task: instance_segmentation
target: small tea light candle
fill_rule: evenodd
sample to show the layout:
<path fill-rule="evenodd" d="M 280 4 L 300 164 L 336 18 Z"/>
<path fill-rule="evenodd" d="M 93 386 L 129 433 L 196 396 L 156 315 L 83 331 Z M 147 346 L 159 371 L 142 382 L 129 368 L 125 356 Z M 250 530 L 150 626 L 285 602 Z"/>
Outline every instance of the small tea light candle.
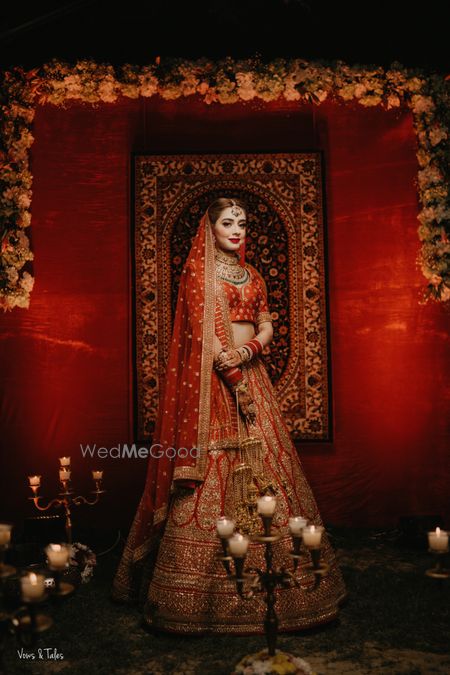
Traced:
<path fill-rule="evenodd" d="M 97 481 L 102 479 L 103 474 L 103 470 L 93 470 L 92 473 L 93 479 Z"/>
<path fill-rule="evenodd" d="M 320 526 L 311 525 L 303 527 L 303 538 L 304 544 L 308 547 L 316 547 L 320 546 L 321 542 L 321 538 L 324 527 Z"/>
<path fill-rule="evenodd" d="M 70 554 L 70 549 L 68 545 L 64 544 L 49 544 L 45 549 L 49 562 L 50 569 L 55 570 L 61 570 L 65 568 L 68 562 Z"/>
<path fill-rule="evenodd" d="M 0 546 L 8 546 L 10 542 L 12 525 L 4 523 L 0 523 Z"/>
<path fill-rule="evenodd" d="M 235 525 L 234 521 L 223 516 L 216 520 L 216 524 L 217 532 L 219 536 L 224 538 L 229 537 L 233 534 Z"/>
<path fill-rule="evenodd" d="M 291 534 L 296 535 L 300 535 L 304 527 L 306 526 L 307 522 L 304 518 L 299 516 L 289 517 L 289 527 Z"/>
<path fill-rule="evenodd" d="M 247 552 L 249 544 L 249 539 L 241 534 L 236 532 L 234 535 L 230 537 L 228 541 L 229 547 L 230 552 L 233 557 L 244 557 Z"/>
<path fill-rule="evenodd" d="M 64 469 L 59 470 L 59 477 L 61 481 L 66 481 L 70 479 L 71 471 L 64 468 Z"/>
<path fill-rule="evenodd" d="M 429 545 L 432 550 L 441 551 L 446 551 L 448 547 L 448 538 L 449 540 L 448 532 L 437 527 L 436 526 L 436 530 L 428 532 L 428 537 Z"/>
<path fill-rule="evenodd" d="M 257 506 L 258 514 L 265 516 L 273 516 L 276 506 L 276 501 L 275 497 L 268 495 L 259 498 L 257 502 Z"/>
<path fill-rule="evenodd" d="M 32 476 L 28 476 L 30 488 L 31 487 L 39 487 L 41 482 L 41 476 L 39 475 L 36 475 Z"/>
<path fill-rule="evenodd" d="M 36 574 L 31 572 L 21 577 L 21 590 L 22 600 L 25 602 L 32 602 L 37 601 L 43 598 L 45 593 L 45 576 L 42 574 Z"/>
<path fill-rule="evenodd" d="M 69 457 L 61 457 L 59 459 L 61 467 L 66 467 L 70 466 L 71 462 L 71 458 Z"/>

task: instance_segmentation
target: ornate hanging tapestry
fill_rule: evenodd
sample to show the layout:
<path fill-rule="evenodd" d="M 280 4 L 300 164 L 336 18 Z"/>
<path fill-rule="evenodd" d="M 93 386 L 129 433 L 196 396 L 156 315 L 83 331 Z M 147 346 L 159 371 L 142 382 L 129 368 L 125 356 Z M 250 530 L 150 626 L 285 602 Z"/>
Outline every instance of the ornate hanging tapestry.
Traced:
<path fill-rule="evenodd" d="M 331 440 L 329 361 L 328 354 L 327 311 L 321 153 L 277 153 L 273 154 L 179 155 L 138 155 L 134 157 L 134 212 L 133 238 L 135 314 L 135 415 L 137 440 L 151 441 L 168 356 L 180 275 L 201 215 L 212 201 L 221 196 L 236 196 L 248 204 L 246 258 L 263 276 L 267 285 L 269 305 L 274 327 L 274 340 L 264 351 L 265 362 L 293 440 Z"/>

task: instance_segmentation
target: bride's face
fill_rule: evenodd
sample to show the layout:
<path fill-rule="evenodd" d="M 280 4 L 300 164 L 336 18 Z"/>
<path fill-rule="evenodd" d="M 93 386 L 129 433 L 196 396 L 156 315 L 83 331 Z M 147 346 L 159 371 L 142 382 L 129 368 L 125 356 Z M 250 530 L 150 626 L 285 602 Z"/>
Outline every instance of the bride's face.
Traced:
<path fill-rule="evenodd" d="M 218 248 L 227 251 L 238 251 L 244 240 L 246 235 L 246 214 L 240 207 L 232 206 L 224 209 L 214 225 L 213 230 Z"/>

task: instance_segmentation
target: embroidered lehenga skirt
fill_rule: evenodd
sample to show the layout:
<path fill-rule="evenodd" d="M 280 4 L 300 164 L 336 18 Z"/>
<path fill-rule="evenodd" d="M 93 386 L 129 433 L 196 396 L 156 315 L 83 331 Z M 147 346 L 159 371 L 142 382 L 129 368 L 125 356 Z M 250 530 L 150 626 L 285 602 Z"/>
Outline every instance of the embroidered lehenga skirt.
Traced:
<path fill-rule="evenodd" d="M 140 596 L 146 622 L 160 629 L 182 633 L 221 633 L 254 634 L 262 633 L 265 610 L 264 594 L 258 593 L 252 600 L 244 600 L 237 594 L 234 582 L 228 579 L 222 563 L 218 558 L 222 549 L 216 533 L 216 519 L 223 515 L 240 518 L 242 478 L 243 458 L 238 443 L 250 435 L 261 439 L 263 472 L 265 478 L 276 490 L 277 506 L 272 526 L 284 536 L 273 544 L 274 565 L 292 570 L 292 539 L 289 533 L 288 518 L 293 515 L 303 516 L 310 524 L 323 525 L 319 511 L 284 421 L 262 357 L 258 356 L 242 366 L 257 409 L 256 425 L 245 426 L 241 415 L 239 426 L 233 396 L 214 370 L 212 374 L 211 425 L 207 470 L 204 482 L 193 491 L 185 490 L 174 495 L 157 555 L 147 561 L 142 577 Z M 321 559 L 329 565 L 329 573 L 317 583 L 317 577 L 300 562 L 297 574 L 302 587 L 276 588 L 276 604 L 280 631 L 297 630 L 328 622 L 337 616 L 340 604 L 346 595 L 346 588 L 331 545 L 325 530 L 322 536 Z M 264 544 L 251 541 L 246 560 L 246 566 L 264 568 Z M 121 586 L 126 587 L 127 579 L 121 578 Z"/>

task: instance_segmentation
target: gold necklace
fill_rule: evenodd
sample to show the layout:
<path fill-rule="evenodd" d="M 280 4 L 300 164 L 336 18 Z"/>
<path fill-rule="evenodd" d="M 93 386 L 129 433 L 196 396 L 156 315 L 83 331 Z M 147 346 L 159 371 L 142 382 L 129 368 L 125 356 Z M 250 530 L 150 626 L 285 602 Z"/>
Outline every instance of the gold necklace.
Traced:
<path fill-rule="evenodd" d="M 219 278 L 239 286 L 246 283 L 249 277 L 247 269 L 240 265 L 237 255 L 233 252 L 228 253 L 220 249 L 216 248 L 215 252 L 216 268 L 216 273 Z"/>

